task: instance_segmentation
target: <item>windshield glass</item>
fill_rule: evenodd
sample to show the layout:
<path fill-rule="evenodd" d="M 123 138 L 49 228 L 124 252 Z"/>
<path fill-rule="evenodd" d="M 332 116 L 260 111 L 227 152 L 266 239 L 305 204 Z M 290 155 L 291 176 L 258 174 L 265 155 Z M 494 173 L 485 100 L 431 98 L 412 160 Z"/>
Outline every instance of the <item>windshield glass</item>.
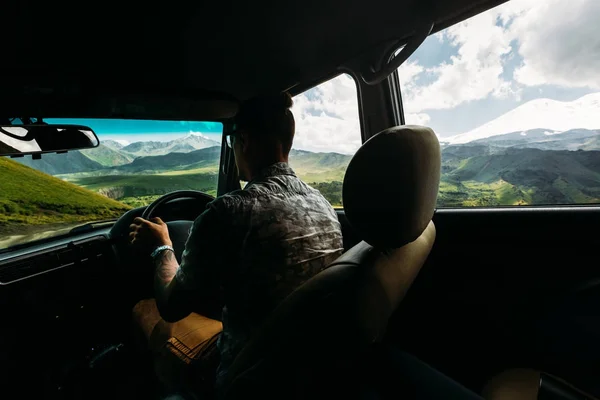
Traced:
<path fill-rule="evenodd" d="M 197 190 L 216 196 L 217 180 L 222 138 L 222 124 L 212 122 L 166 121 L 99 119 L 44 119 L 48 123 L 85 125 L 90 127 L 97 133 L 101 146 L 91 149 L 71 151 L 65 154 L 44 154 L 40 160 L 33 160 L 31 156 L 15 158 L 0 157 L 0 246 L 0 250 L 17 245 L 69 233 L 75 226 L 97 221 L 115 220 L 131 208 L 146 205 L 165 193 L 185 189 Z"/>

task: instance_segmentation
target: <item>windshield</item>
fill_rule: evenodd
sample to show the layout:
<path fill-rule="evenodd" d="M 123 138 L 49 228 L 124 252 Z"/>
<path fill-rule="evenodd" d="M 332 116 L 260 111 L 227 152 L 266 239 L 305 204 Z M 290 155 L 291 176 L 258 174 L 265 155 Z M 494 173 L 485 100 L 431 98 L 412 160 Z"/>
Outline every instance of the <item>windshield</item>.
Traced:
<path fill-rule="evenodd" d="M 162 195 L 172 191 L 186 189 L 197 190 L 216 196 L 217 180 L 222 138 L 222 124 L 212 122 L 166 121 L 99 119 L 44 119 L 49 123 L 87 125 L 97 133 L 101 146 L 91 149 L 72 151 L 65 154 L 44 154 L 40 160 L 33 160 L 31 156 L 13 159 L 0 157 L 0 239 L 0 250 L 16 245 L 69 233 L 74 227 L 91 222 L 116 220 L 129 209 L 146 205 Z"/>

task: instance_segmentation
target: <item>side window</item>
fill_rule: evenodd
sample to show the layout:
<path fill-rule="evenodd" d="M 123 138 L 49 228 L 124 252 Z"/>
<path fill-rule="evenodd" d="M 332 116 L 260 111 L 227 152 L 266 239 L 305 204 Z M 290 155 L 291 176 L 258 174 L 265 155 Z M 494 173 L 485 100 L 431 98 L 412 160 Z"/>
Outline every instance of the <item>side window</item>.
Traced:
<path fill-rule="evenodd" d="M 362 144 L 358 111 L 358 104 L 356 84 L 351 76 L 344 74 L 336 77 L 294 97 L 293 111 L 296 123 L 296 132 L 293 146 L 289 159 L 290 165 L 302 180 L 320 191 L 334 207 L 343 207 L 342 198 L 342 183 L 347 166 L 352 156 Z"/>
<path fill-rule="evenodd" d="M 600 35 L 590 27 L 600 18 L 600 8 L 595 0 L 571 2 L 513 0 L 430 36 L 398 71 L 406 123 L 428 125 L 438 134 L 442 147 L 442 177 L 438 201 L 438 207 L 502 206 L 590 204 L 600 203 Z"/>

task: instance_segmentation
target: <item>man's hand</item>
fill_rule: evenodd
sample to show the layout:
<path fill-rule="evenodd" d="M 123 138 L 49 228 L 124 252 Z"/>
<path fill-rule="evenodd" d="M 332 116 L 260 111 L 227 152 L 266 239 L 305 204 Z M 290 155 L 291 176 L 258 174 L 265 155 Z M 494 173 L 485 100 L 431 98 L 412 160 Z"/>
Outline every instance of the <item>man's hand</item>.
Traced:
<path fill-rule="evenodd" d="M 137 216 L 130 226 L 130 230 L 129 239 L 131 244 L 139 247 L 148 252 L 150 252 L 157 247 L 163 245 L 172 245 L 166 223 L 157 217 L 146 220 Z"/>

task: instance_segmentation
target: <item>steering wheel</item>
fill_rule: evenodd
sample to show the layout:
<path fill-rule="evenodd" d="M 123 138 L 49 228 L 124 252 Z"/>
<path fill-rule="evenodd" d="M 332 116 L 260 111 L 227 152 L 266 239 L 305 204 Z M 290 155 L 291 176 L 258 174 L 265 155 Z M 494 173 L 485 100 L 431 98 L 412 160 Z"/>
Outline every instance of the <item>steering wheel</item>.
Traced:
<path fill-rule="evenodd" d="M 158 198 L 147 207 L 142 214 L 142 218 L 148 220 L 157 216 L 157 210 L 160 210 L 163 206 L 172 201 L 177 199 L 188 198 L 194 199 L 205 202 L 205 205 L 214 200 L 214 197 L 200 191 L 188 190 L 182 190 L 169 193 Z M 180 220 L 166 222 L 177 260 L 180 264 L 183 251 L 194 221 Z"/>

